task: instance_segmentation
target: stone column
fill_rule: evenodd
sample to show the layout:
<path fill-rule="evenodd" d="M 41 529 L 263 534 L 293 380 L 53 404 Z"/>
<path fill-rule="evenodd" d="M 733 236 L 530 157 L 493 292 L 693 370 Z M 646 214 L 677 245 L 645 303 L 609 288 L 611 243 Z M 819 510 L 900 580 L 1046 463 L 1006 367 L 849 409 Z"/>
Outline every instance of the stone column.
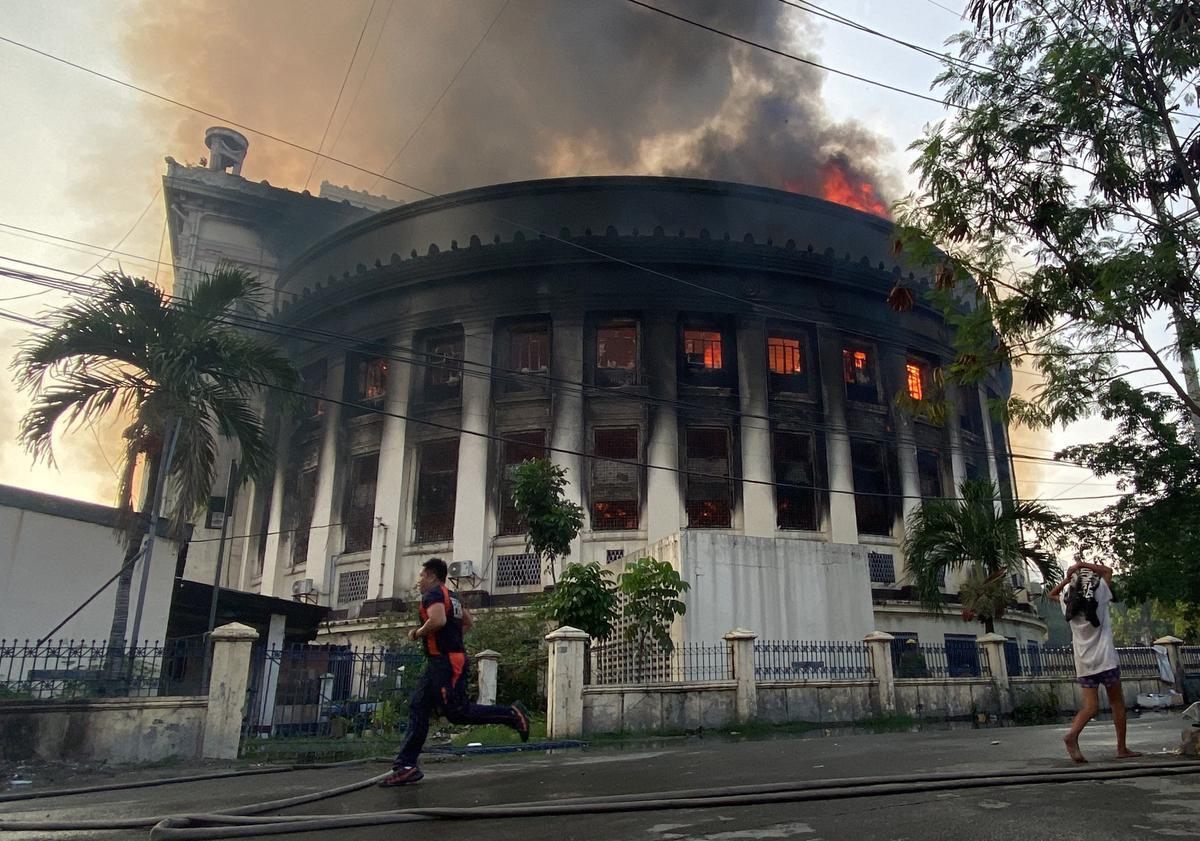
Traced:
<path fill-rule="evenodd" d="M 486 368 L 471 366 L 469 362 L 490 364 L 492 357 L 493 327 L 491 322 L 464 324 L 464 373 L 461 389 L 461 431 L 459 441 L 454 528 L 454 560 L 473 560 L 478 569 L 486 569 L 490 558 L 490 529 L 488 516 L 490 439 L 483 436 L 491 433 L 491 379 Z"/>
<path fill-rule="evenodd" d="M 961 403 L 959 388 L 954 382 L 946 381 L 946 399 L 951 407 L 947 419 L 947 428 L 950 451 L 951 470 L 953 486 L 944 496 L 957 497 L 963 482 L 966 478 L 966 470 L 964 450 L 964 443 L 962 438 L 960 420 L 960 407 Z"/>
<path fill-rule="evenodd" d="M 569 501 L 582 506 L 585 477 L 591 462 L 574 453 L 591 451 L 585 439 L 584 400 L 582 391 L 578 389 L 561 389 L 551 383 L 553 421 L 549 440 L 552 451 L 549 457 L 555 464 L 565 468 L 567 483 L 563 493 Z M 551 374 L 555 379 L 578 383 L 584 380 L 583 361 L 584 328 L 582 314 L 555 318 L 552 325 Z M 581 539 L 578 534 L 571 543 L 569 557 L 557 559 L 558 566 L 580 560 Z M 555 571 L 555 581 L 561 572 L 561 568 Z M 590 520 L 585 516 L 585 527 Z"/>
<path fill-rule="evenodd" d="M 771 433 L 769 411 L 765 328 L 762 321 L 740 318 L 737 327 L 738 390 L 739 394 L 742 487 L 741 492 L 743 532 L 746 536 L 774 537 L 776 530 L 776 511 L 773 481 Z"/>
<path fill-rule="evenodd" d="M 906 524 L 909 514 L 921 503 L 918 465 L 914 427 L 915 421 L 911 414 L 900 409 L 893 412 L 896 426 L 897 454 L 901 499 L 901 508 Z M 901 388 L 907 388 L 906 355 L 895 351 L 888 351 L 882 354 L 883 361 L 892 376 L 885 377 L 885 395 L 894 392 L 893 381 Z"/>
<path fill-rule="evenodd" d="M 826 453 L 829 482 L 830 533 L 832 543 L 858 544 L 858 537 L 850 441 L 846 420 L 845 389 L 843 380 L 842 343 L 839 335 L 822 331 L 818 339 L 823 398 L 826 409 Z"/>
<path fill-rule="evenodd" d="M 669 403 L 649 403 L 649 439 L 647 449 L 647 541 L 651 544 L 681 530 L 681 491 L 685 477 L 680 474 L 680 439 L 677 413 L 673 401 L 677 401 L 676 370 L 676 354 L 677 332 L 673 316 L 660 314 L 647 319 L 644 332 L 646 339 L 642 357 L 647 374 L 647 382 L 651 395 Z M 658 465 L 669 469 L 655 469 Z"/>
<path fill-rule="evenodd" d="M 986 449 L 988 474 L 992 483 L 997 486 L 997 493 L 999 493 L 999 474 L 996 459 L 996 450 L 992 432 L 991 413 L 989 408 L 985 389 L 979 385 L 975 390 L 980 406 L 983 428 L 983 437 Z"/>
<path fill-rule="evenodd" d="M 296 491 L 287 487 L 287 473 L 290 447 L 295 445 L 294 437 L 290 433 L 292 422 L 290 416 L 285 416 L 281 423 L 281 433 L 277 448 L 277 460 L 271 490 L 271 501 L 267 524 L 266 545 L 260 583 L 260 591 L 262 595 L 290 598 L 291 593 L 280 593 L 278 581 L 280 569 L 288 566 L 280 556 L 280 546 L 283 536 L 282 532 L 285 496 Z"/>
<path fill-rule="evenodd" d="M 253 628 L 239 623 L 230 623 L 217 629 L 212 633 L 213 657 L 202 750 L 202 757 L 208 759 L 236 759 L 238 755 L 247 692 L 252 644 L 260 636 Z"/>
<path fill-rule="evenodd" d="M 342 528 L 330 525 L 340 522 L 341 495 L 338 491 L 341 478 L 342 466 L 339 462 L 339 443 L 342 407 L 338 402 L 326 403 L 318 467 L 314 509 L 310 532 L 305 576 L 311 578 L 318 593 L 318 602 L 332 606 L 332 556 L 340 553 Z M 344 354 L 330 359 L 327 370 L 327 394 L 338 400 L 345 394 L 346 362 Z"/>
<path fill-rule="evenodd" d="M 984 648 L 992 680 L 998 694 L 1001 714 L 1006 715 L 1011 713 L 1013 708 L 1012 692 L 1007 667 L 1007 662 L 1005 651 L 1006 637 L 996 633 L 988 633 L 977 637 L 977 643 Z"/>
<path fill-rule="evenodd" d="M 867 645 L 871 660 L 873 673 L 878 685 L 878 714 L 883 715 L 893 714 L 897 711 L 896 693 L 891 651 L 894 638 L 890 633 L 875 631 L 863 638 Z"/>
<path fill-rule="evenodd" d="M 260 696 L 257 702 L 260 714 L 258 724 L 267 728 L 266 732 L 270 734 L 273 728 L 276 697 L 285 641 L 286 616 L 281 614 L 271 614 L 262 676 L 260 684 Z"/>
<path fill-rule="evenodd" d="M 498 662 L 501 655 L 496 651 L 488 649 L 474 655 L 477 667 L 478 682 L 477 689 L 477 703 L 484 705 L 491 705 L 496 704 L 498 672 Z"/>
<path fill-rule="evenodd" d="M 736 682 L 736 715 L 738 723 L 748 723 L 757 717 L 757 694 L 755 670 L 754 645 L 757 633 L 739 627 L 723 635 L 731 654 L 734 678 Z"/>
<path fill-rule="evenodd" d="M 1177 637 L 1169 635 L 1155 640 L 1153 645 L 1164 646 L 1167 650 L 1174 678 L 1173 688 L 1182 695 L 1184 690 L 1184 673 L 1181 655 L 1181 647 L 1184 641 Z"/>
<path fill-rule="evenodd" d="M 389 362 L 385 406 L 387 413 L 383 416 L 375 504 L 375 514 L 379 527 L 374 530 L 366 601 L 376 602 L 377 613 L 380 600 L 388 600 L 404 589 L 404 580 L 397 588 L 397 580 L 407 572 L 398 569 L 398 561 L 407 536 L 407 526 L 404 510 L 406 482 L 407 477 L 405 464 L 407 421 L 396 415 L 408 415 L 414 366 L 392 358 Z M 392 346 L 411 348 L 413 335 L 410 329 L 393 336 Z"/>
<path fill-rule="evenodd" d="M 547 737 L 552 740 L 583 736 L 583 700 L 585 648 L 589 638 L 587 632 L 568 626 L 563 626 L 545 636 L 549 646 L 549 655 L 547 681 Z"/>

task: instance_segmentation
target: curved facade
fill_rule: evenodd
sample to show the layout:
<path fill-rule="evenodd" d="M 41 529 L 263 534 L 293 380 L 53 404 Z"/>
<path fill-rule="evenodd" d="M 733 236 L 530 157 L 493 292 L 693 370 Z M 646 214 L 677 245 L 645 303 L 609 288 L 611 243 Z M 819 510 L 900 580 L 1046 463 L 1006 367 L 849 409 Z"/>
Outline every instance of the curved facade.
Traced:
<path fill-rule="evenodd" d="M 496 602 L 539 590 L 550 579 L 525 552 L 524 538 L 507 497 L 512 466 L 533 455 L 546 455 L 567 469 L 570 495 L 586 513 L 571 559 L 605 563 L 684 533 L 713 533 L 709 551 L 741 558 L 746 547 L 810 559 L 840 558 L 884 630 L 905 631 L 904 573 L 900 547 L 904 515 L 924 497 L 948 494 L 967 476 L 990 477 L 1012 493 L 1006 433 L 985 411 L 988 398 L 1007 395 L 1011 383 L 998 378 L 974 391 L 943 390 L 932 373 L 952 352 L 941 315 L 921 303 L 928 281 L 895 264 L 888 221 L 801 195 L 730 183 L 670 178 L 616 177 L 547 180 L 485 187 L 367 215 L 285 262 L 276 281 L 276 315 L 305 374 L 305 391 L 325 396 L 279 419 L 281 459 L 273 487 L 253 489 L 240 585 L 274 595 L 305 593 L 352 616 L 370 615 L 407 596 L 420 562 L 432 555 L 472 564 L 462 587 L 484 591 Z M 902 275 L 918 294 L 914 310 L 897 314 L 886 305 L 887 292 Z M 904 408 L 914 400 L 946 403 L 945 423 L 931 424 Z M 1033 622 L 1010 636 L 1037 637 Z"/>

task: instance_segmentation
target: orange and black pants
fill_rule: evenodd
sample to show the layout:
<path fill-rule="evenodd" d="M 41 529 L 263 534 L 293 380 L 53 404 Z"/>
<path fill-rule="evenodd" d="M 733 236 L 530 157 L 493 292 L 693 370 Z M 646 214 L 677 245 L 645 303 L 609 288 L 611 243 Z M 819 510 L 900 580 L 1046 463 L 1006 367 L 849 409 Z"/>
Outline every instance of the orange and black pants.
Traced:
<path fill-rule="evenodd" d="M 455 724 L 502 724 L 516 729 L 520 723 L 517 714 L 508 706 L 470 704 L 467 695 L 466 656 L 462 652 L 429 657 L 426 670 L 411 695 L 409 723 L 406 739 L 395 760 L 395 766 L 416 765 L 426 739 L 431 715 L 436 711 Z"/>

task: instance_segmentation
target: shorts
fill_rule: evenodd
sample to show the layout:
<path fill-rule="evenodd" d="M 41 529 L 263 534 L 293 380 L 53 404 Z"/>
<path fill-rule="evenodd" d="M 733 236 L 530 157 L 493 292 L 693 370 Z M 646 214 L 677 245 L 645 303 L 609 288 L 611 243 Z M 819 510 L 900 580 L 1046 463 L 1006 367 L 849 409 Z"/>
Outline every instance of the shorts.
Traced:
<path fill-rule="evenodd" d="M 1096 688 L 1101 685 L 1109 688 L 1117 685 L 1120 681 L 1120 669 L 1118 667 L 1107 670 L 1091 675 L 1079 677 L 1078 682 L 1083 688 Z"/>

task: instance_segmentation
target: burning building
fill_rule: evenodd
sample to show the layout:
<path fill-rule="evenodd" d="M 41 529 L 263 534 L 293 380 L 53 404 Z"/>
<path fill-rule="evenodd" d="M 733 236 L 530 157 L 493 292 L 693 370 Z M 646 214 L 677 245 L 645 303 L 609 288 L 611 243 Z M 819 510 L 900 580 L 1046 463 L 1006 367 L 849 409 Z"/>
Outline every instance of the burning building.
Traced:
<path fill-rule="evenodd" d="M 913 600 L 901 551 L 904 516 L 923 499 L 950 494 L 967 476 L 991 477 L 1009 497 L 1013 485 L 1006 430 L 985 412 L 988 397 L 1008 395 L 1011 383 L 1002 375 L 971 391 L 944 384 L 932 374 L 953 351 L 941 313 L 920 303 L 899 315 L 885 301 L 898 279 L 921 291 L 929 282 L 894 264 L 891 223 L 877 215 L 790 192 L 725 182 L 669 177 L 582 177 L 497 184 L 385 209 L 376 198 L 344 190 L 313 197 L 241 179 L 224 152 L 206 168 L 169 163 L 165 182 L 175 259 L 187 272 L 230 258 L 257 271 L 274 292 L 271 325 L 303 371 L 305 402 L 285 414 L 270 400 L 279 461 L 273 481 L 248 486 L 231 509 L 236 523 L 222 581 L 234 588 L 317 601 L 338 611 L 337 632 L 366 629 L 408 598 L 421 562 L 434 555 L 454 563 L 455 583 L 483 605 L 520 604 L 554 579 L 531 553 L 511 498 L 512 470 L 527 457 L 546 456 L 566 469 L 569 496 L 584 510 L 584 526 L 567 560 L 613 564 L 648 553 L 673 562 L 691 586 L 680 634 L 708 641 L 739 625 L 772 639 L 859 639 L 874 628 L 931 641 L 976 634 L 977 624 L 924 612 Z M 1039 641 L 1045 627 L 1030 613 L 1015 610 L 998 629 L 1021 644 Z M 937 425 L 900 408 L 924 399 L 952 407 Z M 193 544 L 189 563 L 213 570 L 217 540 Z M 211 520 L 195 537 L 217 536 Z"/>

